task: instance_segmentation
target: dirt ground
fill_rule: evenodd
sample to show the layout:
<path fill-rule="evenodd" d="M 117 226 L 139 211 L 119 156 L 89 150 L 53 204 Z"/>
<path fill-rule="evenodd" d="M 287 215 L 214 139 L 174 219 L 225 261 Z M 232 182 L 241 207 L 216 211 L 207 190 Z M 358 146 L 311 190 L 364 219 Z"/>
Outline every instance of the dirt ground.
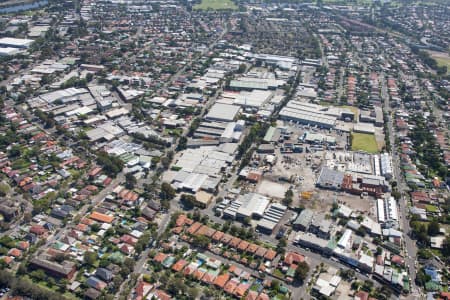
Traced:
<path fill-rule="evenodd" d="M 341 281 L 336 291 L 335 297 L 339 300 L 344 300 L 351 299 L 351 295 L 350 297 L 351 291 L 351 285 L 350 283 L 345 281 Z"/>
<path fill-rule="evenodd" d="M 330 210 L 335 199 L 340 203 L 344 204 L 354 210 L 361 212 L 370 216 L 376 216 L 376 203 L 374 199 L 370 197 L 366 197 L 362 199 L 358 196 L 353 195 L 342 192 L 338 192 L 318 189 L 315 189 L 313 194 L 310 200 L 301 200 L 300 203 L 306 207 L 323 212 L 331 211 Z"/>
<path fill-rule="evenodd" d="M 385 145 L 385 139 L 383 131 L 383 128 L 381 128 L 377 127 L 376 129 L 375 127 L 375 136 L 378 146 L 378 148 L 381 152 L 381 150 Z"/>
<path fill-rule="evenodd" d="M 274 198 L 278 198 L 280 199 L 284 198 L 285 193 L 288 189 L 290 185 L 286 184 L 280 183 L 265 179 L 263 179 L 260 183 L 257 188 L 257 193 L 270 197 Z"/>

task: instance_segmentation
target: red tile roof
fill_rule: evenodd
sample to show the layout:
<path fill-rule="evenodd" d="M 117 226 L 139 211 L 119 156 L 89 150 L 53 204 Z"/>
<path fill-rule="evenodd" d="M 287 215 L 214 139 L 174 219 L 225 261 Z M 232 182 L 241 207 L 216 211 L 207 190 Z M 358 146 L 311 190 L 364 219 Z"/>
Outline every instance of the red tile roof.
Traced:
<path fill-rule="evenodd" d="M 225 285 L 224 288 L 223 288 L 226 293 L 233 294 L 239 282 L 235 279 L 231 279 L 233 280 L 229 280 Z"/>
<path fill-rule="evenodd" d="M 223 288 L 230 278 L 230 277 L 229 273 L 224 273 L 224 274 L 217 276 L 215 280 L 214 281 L 214 285 L 215 285 L 220 288 Z"/>
<path fill-rule="evenodd" d="M 262 293 L 258 296 L 257 300 L 270 300 L 269 296 L 267 294 L 263 293 Z"/>
<path fill-rule="evenodd" d="M 204 275 L 206 272 L 204 270 L 200 269 L 196 269 L 193 273 L 194 278 L 198 279 L 196 280 L 201 280 Z"/>
<path fill-rule="evenodd" d="M 285 259 L 284 262 L 289 265 L 296 264 L 300 263 L 298 262 L 303 262 L 305 261 L 305 257 L 303 255 L 293 252 L 289 252 L 285 255 Z"/>
<path fill-rule="evenodd" d="M 114 217 L 104 214 L 97 212 L 93 212 L 90 216 L 91 219 L 105 223 L 112 223 L 114 219 Z"/>
<path fill-rule="evenodd" d="M 156 294 L 159 299 L 162 300 L 168 300 L 173 299 L 165 292 L 160 290 L 156 290 Z"/>
<path fill-rule="evenodd" d="M 230 241 L 229 245 L 234 248 L 236 248 L 242 240 L 239 238 L 235 237 Z"/>
<path fill-rule="evenodd" d="M 216 277 L 217 276 L 211 273 L 207 272 L 202 278 L 202 282 L 209 284 L 212 284 L 214 281 Z"/>
<path fill-rule="evenodd" d="M 247 252 L 251 253 L 255 253 L 257 250 L 259 246 L 253 243 L 251 243 L 246 250 Z"/>
<path fill-rule="evenodd" d="M 202 225 L 201 223 L 197 222 L 193 223 L 187 230 L 187 232 L 190 234 L 195 234 L 197 231 Z"/>
<path fill-rule="evenodd" d="M 212 239 L 215 241 L 220 241 L 224 235 L 225 234 L 221 231 L 217 231 L 212 235 Z"/>
<path fill-rule="evenodd" d="M 224 234 L 222 238 L 221 237 L 221 242 L 226 243 L 224 244 L 228 244 L 233 238 L 234 237 L 228 234 Z"/>
<path fill-rule="evenodd" d="M 238 246 L 238 248 L 239 250 L 244 251 L 248 248 L 249 244 L 248 242 L 243 240 L 243 241 L 240 242 Z"/>
<path fill-rule="evenodd" d="M 153 259 L 155 261 L 159 263 L 161 263 L 165 260 L 168 255 L 164 253 L 160 252 L 158 254 L 157 253 Z"/>
<path fill-rule="evenodd" d="M 194 274 L 195 277 L 195 272 L 197 271 L 197 267 L 192 266 L 194 265 L 188 264 L 190 265 L 186 266 L 183 272 L 184 275 L 189 275 Z"/>
<path fill-rule="evenodd" d="M 246 298 L 244 299 L 247 300 L 256 300 L 258 296 L 258 293 L 255 291 L 249 291 L 249 292 Z"/>
<path fill-rule="evenodd" d="M 264 256 L 265 259 L 272 260 L 276 257 L 277 254 L 276 251 L 272 250 L 273 249 L 268 249 Z"/>
<path fill-rule="evenodd" d="M 28 249 L 30 245 L 28 241 L 20 241 L 18 244 L 18 248 L 22 250 L 26 250 Z"/>
<path fill-rule="evenodd" d="M 14 260 L 14 258 L 10 256 L 5 256 L 2 258 L 4 262 L 8 265 Z"/>
<path fill-rule="evenodd" d="M 267 251 L 267 249 L 265 248 L 260 246 L 257 250 L 256 249 L 255 255 L 259 257 L 264 257 Z"/>
<path fill-rule="evenodd" d="M 237 287 L 234 292 L 235 296 L 239 297 L 239 298 L 244 296 L 247 291 L 250 287 L 251 286 L 247 283 L 240 283 Z"/>
<path fill-rule="evenodd" d="M 173 270 L 177 272 L 179 272 L 189 263 L 186 260 L 182 259 L 181 259 L 175 263 L 172 267 L 172 271 Z"/>
<path fill-rule="evenodd" d="M 12 248 L 8 251 L 8 255 L 15 257 L 16 257 L 16 258 L 21 256 L 22 255 L 22 251 L 16 248 Z"/>
<path fill-rule="evenodd" d="M 39 225 L 32 225 L 30 228 L 29 232 L 32 233 L 36 234 L 37 235 L 42 235 L 46 233 L 47 231 L 43 226 Z"/>
<path fill-rule="evenodd" d="M 181 214 L 177 217 L 176 224 L 177 227 L 184 226 L 185 224 L 186 219 L 187 219 L 186 215 L 182 214 Z"/>

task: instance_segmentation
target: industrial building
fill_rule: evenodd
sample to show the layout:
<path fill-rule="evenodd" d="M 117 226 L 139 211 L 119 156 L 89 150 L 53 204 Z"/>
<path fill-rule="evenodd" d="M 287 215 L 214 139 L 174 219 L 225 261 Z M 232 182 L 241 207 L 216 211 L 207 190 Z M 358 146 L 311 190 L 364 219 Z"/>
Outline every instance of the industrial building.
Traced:
<path fill-rule="evenodd" d="M 13 38 L 7 37 L 3 37 L 5 38 L 0 38 L 0 47 L 14 48 L 21 49 L 25 49 L 29 48 L 34 41 L 35 40 L 27 39 Z"/>
<path fill-rule="evenodd" d="M 312 221 L 314 214 L 315 213 L 311 210 L 309 209 L 305 209 L 301 211 L 301 212 L 293 223 L 293 228 L 296 230 L 308 231 Z"/>
<path fill-rule="evenodd" d="M 215 103 L 211 108 L 208 113 L 205 117 L 206 120 L 213 121 L 231 122 L 232 121 L 236 118 L 240 110 L 239 106 L 225 104 L 219 103 Z"/>
<path fill-rule="evenodd" d="M 266 210 L 264 214 L 262 219 L 258 222 L 257 227 L 257 229 L 261 232 L 267 233 L 268 234 L 272 234 L 273 231 L 277 225 L 281 220 L 285 214 L 287 209 L 287 207 L 279 203 L 272 203 Z"/>
<path fill-rule="evenodd" d="M 279 87 L 283 85 L 285 82 L 280 80 L 274 79 L 249 78 L 241 78 L 239 79 L 230 81 L 229 88 L 232 90 L 242 90 L 246 91 L 261 90 L 265 91 L 270 90 L 275 90 Z"/>
<path fill-rule="evenodd" d="M 335 145 L 336 143 L 336 138 L 332 136 L 326 135 L 320 133 L 316 133 L 306 132 L 301 138 L 301 140 L 309 144 L 316 144 L 320 145 L 324 144 L 329 145 Z"/>
<path fill-rule="evenodd" d="M 390 155 L 387 153 L 384 153 L 380 154 L 380 163 L 381 175 L 382 175 L 388 180 L 392 178 L 393 174 L 393 170 L 392 161 Z"/>
<path fill-rule="evenodd" d="M 332 222 L 330 220 L 326 219 L 324 214 L 319 214 L 314 216 L 309 229 L 310 232 L 315 234 L 319 237 L 326 240 L 330 239 Z"/>
<path fill-rule="evenodd" d="M 255 193 L 251 193 L 243 195 L 238 197 L 238 201 L 242 203 L 236 212 L 236 219 L 243 220 L 246 218 L 261 219 L 263 216 L 266 209 L 270 203 L 270 199 L 262 195 Z"/>
<path fill-rule="evenodd" d="M 269 102 L 273 96 L 273 92 L 269 91 L 259 90 L 253 90 L 249 92 L 247 91 L 243 91 L 239 93 L 231 92 L 226 92 L 222 94 L 222 98 L 218 99 L 216 103 L 221 103 L 238 105 L 248 109 L 252 109 L 257 110 L 264 106 L 264 105 L 269 103 Z"/>
<path fill-rule="evenodd" d="M 323 167 L 316 183 L 317 186 L 323 188 L 337 190 L 341 189 L 342 184 L 344 177 L 344 173 L 336 170 L 330 169 L 326 167 Z"/>
<path fill-rule="evenodd" d="M 340 239 L 338 240 L 337 245 L 339 248 L 346 249 L 351 249 L 353 244 L 352 234 L 353 234 L 352 230 L 348 229 L 346 229 Z"/>
<path fill-rule="evenodd" d="M 373 155 L 373 162 L 374 168 L 374 172 L 373 172 L 375 176 L 381 176 L 380 161 L 380 159 L 378 155 Z"/>
<path fill-rule="evenodd" d="M 21 50 L 17 48 L 9 47 L 0 47 L 0 56 L 9 56 L 17 54 L 21 52 Z"/>
<path fill-rule="evenodd" d="M 195 149 L 188 149 L 182 152 L 182 154 L 176 161 L 173 166 L 181 170 L 188 172 L 194 173 L 205 174 L 214 177 L 221 177 L 223 171 L 225 167 L 232 163 L 234 158 L 231 154 L 223 152 L 217 147 L 202 147 Z"/>
<path fill-rule="evenodd" d="M 207 175 L 198 173 L 193 173 L 182 171 L 178 171 L 172 181 L 172 184 L 175 189 L 188 192 L 195 193 L 202 189 L 206 191 L 214 192 L 220 182 L 220 178 L 211 177 Z"/>
<path fill-rule="evenodd" d="M 235 142 L 239 141 L 242 135 L 245 124 L 245 120 L 239 120 L 236 122 L 201 122 L 199 126 L 194 133 L 193 137 L 202 139 L 213 140 L 219 140 L 220 143 L 224 143 Z"/>
<path fill-rule="evenodd" d="M 256 61 L 263 62 L 269 65 L 274 65 L 282 69 L 289 70 L 290 70 L 296 67 L 298 63 L 297 59 L 293 57 L 275 55 L 267 54 L 258 54 L 250 53 L 246 53 L 246 57 L 251 59 L 255 59 Z"/>
<path fill-rule="evenodd" d="M 384 123 L 383 116 L 382 108 L 380 107 L 375 107 L 373 111 L 362 110 L 361 109 L 359 118 L 360 122 L 372 123 L 373 124 L 378 127 L 382 127 Z"/>
<path fill-rule="evenodd" d="M 336 117 L 330 116 L 325 113 L 322 109 L 323 107 L 293 100 L 288 103 L 280 112 L 279 117 L 284 120 L 297 122 L 303 124 L 322 127 L 323 128 L 334 128 L 336 124 Z"/>
<path fill-rule="evenodd" d="M 267 131 L 263 139 L 263 143 L 278 143 L 279 140 L 281 136 L 281 131 L 283 131 L 279 128 L 273 127 L 271 125 Z"/>
<path fill-rule="evenodd" d="M 296 234 L 295 243 L 299 245 L 300 246 L 307 248 L 324 255 L 329 256 L 332 254 L 332 249 L 330 246 L 330 241 L 327 239 L 322 239 L 311 233 L 306 233 L 300 232 Z"/>
<path fill-rule="evenodd" d="M 384 228 L 390 228 L 398 226 L 399 216 L 398 208 L 397 205 L 397 201 L 392 197 L 387 198 L 389 199 L 377 199 L 377 203 L 378 221 Z"/>
<path fill-rule="evenodd" d="M 369 123 L 358 123 L 354 125 L 353 130 L 354 132 L 358 133 L 371 134 L 375 134 L 375 128 L 373 124 Z"/>

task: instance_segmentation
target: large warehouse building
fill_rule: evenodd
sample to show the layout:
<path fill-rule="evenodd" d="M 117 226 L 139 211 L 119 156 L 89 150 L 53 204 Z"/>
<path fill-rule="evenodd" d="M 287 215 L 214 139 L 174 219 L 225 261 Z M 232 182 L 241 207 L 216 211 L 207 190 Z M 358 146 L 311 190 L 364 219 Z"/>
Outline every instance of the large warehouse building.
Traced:
<path fill-rule="evenodd" d="M 351 121 L 354 120 L 354 113 L 348 109 L 339 107 L 332 107 L 334 106 L 327 107 L 311 103 L 294 100 L 290 100 L 287 104 L 280 112 L 280 118 L 284 120 L 296 122 L 303 124 L 325 128 L 335 128 L 337 120 Z"/>
<path fill-rule="evenodd" d="M 240 110 L 239 106 L 232 105 L 219 103 L 217 103 L 212 106 L 210 110 L 206 116 L 205 119 L 211 121 L 216 121 L 229 122 L 234 121 Z"/>
<path fill-rule="evenodd" d="M 267 207 L 270 203 L 269 198 L 259 194 L 251 193 L 240 196 L 238 200 L 243 204 L 238 208 L 236 216 L 237 219 L 253 218 L 258 219 L 262 218 Z"/>
<path fill-rule="evenodd" d="M 34 41 L 35 40 L 27 39 L 23 39 L 15 38 L 3 37 L 5 38 L 0 38 L 0 47 L 17 48 L 21 49 L 25 49 L 29 48 Z"/>
<path fill-rule="evenodd" d="M 320 109 L 323 107 L 315 105 L 294 100 L 289 102 L 280 112 L 280 118 L 284 120 L 298 122 L 298 123 L 321 127 L 326 128 L 335 128 L 337 117 L 327 115 L 325 110 Z"/>

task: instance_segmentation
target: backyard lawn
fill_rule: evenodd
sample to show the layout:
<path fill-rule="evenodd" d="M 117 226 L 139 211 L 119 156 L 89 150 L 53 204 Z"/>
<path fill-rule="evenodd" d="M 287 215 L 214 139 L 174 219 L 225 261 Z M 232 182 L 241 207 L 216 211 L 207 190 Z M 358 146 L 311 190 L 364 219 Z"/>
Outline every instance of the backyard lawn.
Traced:
<path fill-rule="evenodd" d="M 439 211 L 438 207 L 437 207 L 433 205 L 426 205 L 426 211 L 428 212 L 435 213 L 439 212 Z"/>
<path fill-rule="evenodd" d="M 357 150 L 365 151 L 369 153 L 378 153 L 378 145 L 375 138 L 375 135 L 371 134 L 359 133 L 352 133 L 351 136 L 351 146 L 353 151 L 359 151 Z"/>
<path fill-rule="evenodd" d="M 230 0 L 201 0 L 201 3 L 194 6 L 194 9 L 199 10 L 209 10 L 207 9 L 216 10 L 225 10 L 229 9 L 231 10 L 235 10 L 238 8 L 234 2 Z"/>

